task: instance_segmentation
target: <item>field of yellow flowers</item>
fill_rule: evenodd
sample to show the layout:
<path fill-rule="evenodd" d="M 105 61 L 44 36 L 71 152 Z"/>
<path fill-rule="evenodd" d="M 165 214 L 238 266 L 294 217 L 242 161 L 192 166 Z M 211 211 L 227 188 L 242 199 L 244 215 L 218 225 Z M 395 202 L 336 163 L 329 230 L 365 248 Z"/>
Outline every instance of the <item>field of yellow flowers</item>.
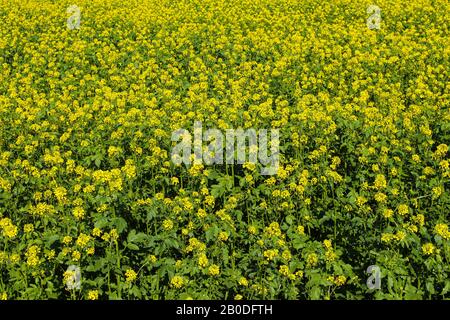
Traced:
<path fill-rule="evenodd" d="M 449 166 L 450 124 L 450 3 L 446 0 L 177 0 L 0 0 L 0 299 L 439 299 L 450 298 L 450 170 Z M 175 165 L 171 160 L 172 131 L 192 128 L 195 120 L 210 128 L 278 128 L 280 132 L 280 165 L 276 175 L 261 176 L 258 164 Z M 368 6 L 378 6 L 378 28 L 370 28 Z M 78 6 L 79 25 L 68 28 L 71 5 Z M 77 269 L 81 283 L 70 287 Z M 366 273 L 371 266 L 378 274 Z"/>

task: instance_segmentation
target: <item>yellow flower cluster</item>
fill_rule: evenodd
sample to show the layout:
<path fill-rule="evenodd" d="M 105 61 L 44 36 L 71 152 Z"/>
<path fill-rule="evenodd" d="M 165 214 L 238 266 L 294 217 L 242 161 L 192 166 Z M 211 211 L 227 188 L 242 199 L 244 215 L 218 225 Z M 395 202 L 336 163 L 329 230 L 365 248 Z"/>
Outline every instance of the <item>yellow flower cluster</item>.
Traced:
<path fill-rule="evenodd" d="M 135 281 L 137 277 L 137 273 L 132 269 L 127 269 L 125 273 L 126 281 L 127 282 L 131 282 Z"/>
<path fill-rule="evenodd" d="M 40 260 L 38 254 L 40 253 L 41 249 L 36 245 L 31 245 L 27 250 L 25 256 L 26 254 L 27 260 L 27 265 L 33 267 L 37 266 L 40 262 Z"/>
<path fill-rule="evenodd" d="M 14 238 L 17 235 L 18 231 L 18 227 L 13 224 L 10 218 L 4 218 L 0 220 L 0 229 L 2 232 L 3 236 L 10 238 Z"/>
<path fill-rule="evenodd" d="M 437 223 L 434 229 L 435 233 L 442 237 L 443 239 L 448 240 L 450 239 L 450 233 L 449 228 L 447 224 L 439 223 L 438 225 Z"/>
<path fill-rule="evenodd" d="M 80 28 L 69 28 L 70 13 L 66 0 L 0 0 L 0 298 L 17 299 L 80 298 L 87 299 L 225 299 L 232 299 L 373 298 L 364 281 L 354 280 L 366 270 L 368 253 L 376 257 L 393 277 L 401 274 L 409 285 L 407 292 L 427 297 L 450 298 L 443 274 L 450 274 L 448 263 L 450 235 L 447 210 L 450 201 L 449 108 L 449 0 L 376 1 L 381 14 L 379 27 L 372 28 L 366 0 L 194 0 L 172 1 L 140 0 L 78 0 L 73 3 L 80 11 Z M 279 129 L 278 169 L 270 177 L 263 174 L 265 150 L 270 155 L 276 142 L 268 137 L 267 151 L 260 142 L 255 147 L 245 136 L 246 152 L 244 161 L 208 164 L 204 158 L 221 150 L 210 151 L 206 131 L 236 129 L 255 130 L 261 143 L 261 130 Z M 79 265 L 86 280 L 79 293 L 68 295 L 61 285 L 61 275 L 68 265 Z M 180 137 L 194 147 L 181 150 L 184 156 L 191 164 L 175 164 L 175 131 L 185 129 Z M 383 299 L 404 298 L 404 290 L 395 280 L 389 293 L 378 291 L 375 297 Z M 203 123 L 201 137 L 193 126 L 196 121 Z M 258 153 L 258 163 L 253 163 L 247 155 Z"/>
<path fill-rule="evenodd" d="M 171 280 L 170 282 L 173 287 L 177 289 L 180 289 L 185 283 L 186 282 L 184 278 L 178 275 L 175 275 Z"/>

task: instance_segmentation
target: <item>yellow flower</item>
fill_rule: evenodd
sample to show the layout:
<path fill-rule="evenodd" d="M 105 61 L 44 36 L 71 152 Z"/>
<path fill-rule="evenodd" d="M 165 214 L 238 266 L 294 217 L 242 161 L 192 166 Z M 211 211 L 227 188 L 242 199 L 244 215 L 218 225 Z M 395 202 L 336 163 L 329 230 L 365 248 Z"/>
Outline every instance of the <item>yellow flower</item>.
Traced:
<path fill-rule="evenodd" d="M 72 260 L 75 261 L 79 261 L 81 257 L 81 253 L 78 251 L 76 250 L 72 252 Z"/>
<path fill-rule="evenodd" d="M 394 211 L 391 209 L 385 208 L 383 211 L 383 216 L 386 218 L 391 218 L 393 215 Z"/>
<path fill-rule="evenodd" d="M 263 256 L 269 261 L 273 260 L 274 258 L 278 256 L 278 249 L 271 249 L 264 251 Z"/>
<path fill-rule="evenodd" d="M 346 277 L 342 275 L 337 276 L 334 280 L 334 283 L 338 286 L 342 286 L 346 281 Z"/>
<path fill-rule="evenodd" d="M 377 189 L 383 189 L 387 187 L 387 182 L 385 176 L 381 174 L 377 174 L 375 179 L 374 186 Z"/>
<path fill-rule="evenodd" d="M 282 254 L 282 258 L 289 261 L 289 259 L 290 261 L 292 257 L 291 252 L 287 249 L 285 250 L 284 250 Z"/>
<path fill-rule="evenodd" d="M 445 189 L 441 186 L 436 187 L 432 188 L 433 199 L 437 199 L 438 198 L 443 194 L 444 190 Z"/>
<path fill-rule="evenodd" d="M 99 294 L 98 290 L 92 290 L 88 291 L 88 299 L 91 300 L 97 300 L 99 295 Z"/>
<path fill-rule="evenodd" d="M 398 212 L 400 215 L 404 215 L 408 214 L 409 210 L 409 208 L 406 204 L 402 204 L 398 206 Z"/>
<path fill-rule="evenodd" d="M 432 255 L 435 251 L 436 250 L 434 245 L 431 243 L 425 243 L 427 244 L 422 245 L 422 250 L 425 255 Z"/>
<path fill-rule="evenodd" d="M 246 287 L 247 285 L 248 287 L 248 281 L 245 277 L 241 277 L 238 282 L 239 284 Z"/>
<path fill-rule="evenodd" d="M 126 282 L 130 282 L 129 283 L 134 281 L 137 277 L 137 273 L 133 270 L 129 268 L 129 269 L 126 270 L 125 274 L 126 278 Z"/>
<path fill-rule="evenodd" d="M 91 185 L 87 185 L 84 189 L 83 187 L 83 192 L 88 194 L 94 192 L 95 190 L 95 186 Z"/>
<path fill-rule="evenodd" d="M 200 208 L 197 212 L 197 216 L 200 218 L 204 218 L 208 215 L 207 214 L 205 210 Z"/>
<path fill-rule="evenodd" d="M 2 231 L 3 235 L 9 238 L 13 238 L 17 235 L 18 231 L 18 227 L 13 224 L 10 218 L 4 218 L 0 220 L 0 229 L 2 229 Z"/>
<path fill-rule="evenodd" d="M 381 236 L 381 241 L 384 242 L 388 243 L 395 239 L 395 235 L 394 235 L 390 233 L 383 233 Z"/>
<path fill-rule="evenodd" d="M 40 262 L 38 254 L 40 253 L 40 248 L 36 245 L 31 245 L 27 250 L 25 254 L 27 258 L 27 265 L 28 265 L 32 267 L 37 266 Z"/>
<path fill-rule="evenodd" d="M 395 168 L 393 168 L 390 170 L 390 174 L 394 177 L 396 177 L 398 175 L 398 171 L 397 168 L 393 167 Z"/>
<path fill-rule="evenodd" d="M 257 232 L 257 228 L 254 226 L 249 226 L 248 228 L 248 232 L 253 235 L 255 235 Z"/>
<path fill-rule="evenodd" d="M 448 147 L 446 144 L 440 144 L 437 148 L 434 154 L 435 157 L 439 159 L 440 158 L 444 157 L 448 151 L 449 148 Z"/>
<path fill-rule="evenodd" d="M 108 149 L 108 156 L 110 157 L 114 157 L 120 154 L 121 152 L 122 154 L 122 149 L 120 147 L 110 146 Z"/>
<path fill-rule="evenodd" d="M 106 212 L 108 208 L 108 205 L 106 204 L 102 204 L 98 207 L 96 208 L 97 212 L 102 213 Z M 94 230 L 96 229 L 95 227 Z"/>
<path fill-rule="evenodd" d="M 212 264 L 208 269 L 208 271 L 209 275 L 214 276 L 215 276 L 219 275 L 220 271 L 219 265 L 218 267 L 216 264 Z"/>
<path fill-rule="evenodd" d="M 397 234 L 396 232 L 395 237 L 398 241 L 402 241 L 405 237 L 406 236 L 405 232 L 401 231 L 397 231 Z"/>
<path fill-rule="evenodd" d="M 442 171 L 448 170 L 450 166 L 450 165 L 449 161 L 445 160 L 441 160 L 439 163 L 439 165 Z"/>
<path fill-rule="evenodd" d="M 136 177 L 136 168 L 134 164 L 134 161 L 130 159 L 127 159 L 125 165 L 121 169 L 129 179 Z"/>
<path fill-rule="evenodd" d="M 76 275 L 76 271 L 74 270 L 68 270 L 63 273 L 64 283 L 73 283 L 74 280 Z"/>
<path fill-rule="evenodd" d="M 171 281 L 170 282 L 173 287 L 177 289 L 181 288 L 185 283 L 185 281 L 183 277 L 176 275 L 171 279 Z"/>
<path fill-rule="evenodd" d="M 92 231 L 92 235 L 98 237 L 102 236 L 101 235 L 101 231 L 100 229 L 95 227 Z"/>
<path fill-rule="evenodd" d="M 421 162 L 420 161 L 420 156 L 416 154 L 412 155 L 412 160 L 417 163 Z"/>
<path fill-rule="evenodd" d="M 326 260 L 330 262 L 335 260 L 337 258 L 337 254 L 331 249 L 325 252 L 325 256 Z"/>
<path fill-rule="evenodd" d="M 435 174 L 435 170 L 431 167 L 428 166 L 423 169 L 423 174 L 426 176 L 434 175 Z"/>
<path fill-rule="evenodd" d="M 442 237 L 442 238 L 446 240 L 450 239 L 450 233 L 449 228 L 447 224 L 440 223 L 436 225 L 434 229 L 435 233 Z"/>
<path fill-rule="evenodd" d="M 220 241 L 224 241 L 228 240 L 228 239 L 229 236 L 227 232 L 220 232 L 218 236 L 218 237 Z"/>
<path fill-rule="evenodd" d="M 368 200 L 364 197 L 362 196 L 358 196 L 356 199 L 356 203 L 358 207 L 362 207 Z"/>
<path fill-rule="evenodd" d="M 104 233 L 101 237 L 102 240 L 106 241 L 106 242 L 110 240 L 110 234 L 108 233 Z"/>
<path fill-rule="evenodd" d="M 169 219 L 165 219 L 163 222 L 163 227 L 165 230 L 169 230 L 173 229 L 174 223 L 173 225 L 173 221 Z"/>
<path fill-rule="evenodd" d="M 417 214 L 414 218 L 413 216 L 413 221 L 415 222 L 420 226 L 424 226 L 425 222 L 425 218 L 423 214 Z"/>
<path fill-rule="evenodd" d="M 86 246 L 91 239 L 91 237 L 90 236 L 83 233 L 80 233 L 80 234 L 77 240 L 76 239 L 76 244 L 82 248 Z"/>
<path fill-rule="evenodd" d="M 306 261 L 309 266 L 313 266 L 317 265 L 318 261 L 318 259 L 317 254 L 313 253 L 311 253 L 307 255 Z"/>
<path fill-rule="evenodd" d="M 33 224 L 25 224 L 24 227 L 24 231 L 25 233 L 29 233 L 33 231 L 34 229 L 34 228 Z"/>
<path fill-rule="evenodd" d="M 119 236 L 117 230 L 115 229 L 111 229 L 109 235 L 112 240 L 117 240 Z"/>
<path fill-rule="evenodd" d="M 276 222 L 272 222 L 269 226 L 265 228 L 265 233 L 270 236 L 281 236 L 281 231 L 278 223 Z"/>
<path fill-rule="evenodd" d="M 290 273 L 289 268 L 287 265 L 281 265 L 279 268 L 280 275 L 281 273 L 284 276 L 288 277 Z"/>
<path fill-rule="evenodd" d="M 171 180 L 171 184 L 176 185 L 180 184 L 179 183 L 179 179 L 176 177 L 172 177 Z"/>
<path fill-rule="evenodd" d="M 20 254 L 16 253 L 14 253 L 10 255 L 9 259 L 11 264 L 15 264 L 20 262 L 20 258 L 21 260 Z"/>
<path fill-rule="evenodd" d="M 84 217 L 85 213 L 84 209 L 81 207 L 78 206 L 73 209 L 72 213 L 75 217 L 76 218 L 80 220 L 81 219 Z"/>
<path fill-rule="evenodd" d="M 381 192 L 379 192 L 375 194 L 374 198 L 377 202 L 384 203 L 387 201 L 387 195 Z"/>
<path fill-rule="evenodd" d="M 202 253 L 201 253 L 198 259 L 198 265 L 202 268 L 206 267 L 207 266 L 209 262 L 208 261 L 208 257 L 207 259 L 206 254 Z"/>

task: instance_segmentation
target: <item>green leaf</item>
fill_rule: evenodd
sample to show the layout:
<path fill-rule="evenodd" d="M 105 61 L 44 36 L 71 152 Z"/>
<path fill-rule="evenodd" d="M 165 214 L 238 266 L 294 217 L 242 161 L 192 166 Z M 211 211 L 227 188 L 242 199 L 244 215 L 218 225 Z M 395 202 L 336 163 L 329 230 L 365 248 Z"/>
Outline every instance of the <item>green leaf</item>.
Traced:
<path fill-rule="evenodd" d="M 286 222 L 288 225 L 292 225 L 293 221 L 294 223 L 295 218 L 294 216 L 290 215 L 289 214 L 286 218 Z"/>
<path fill-rule="evenodd" d="M 174 248 L 179 249 L 179 245 L 177 241 L 176 240 L 172 238 L 167 238 L 169 239 L 165 239 L 164 242 L 168 247 L 170 247 Z"/>
<path fill-rule="evenodd" d="M 422 299 L 422 297 L 419 291 L 413 286 L 409 284 L 407 284 L 405 290 L 405 294 L 404 298 L 408 300 L 417 300 Z"/>
<path fill-rule="evenodd" d="M 127 240 L 129 242 L 134 242 L 134 240 L 136 237 L 136 229 L 135 231 L 134 229 L 130 231 L 128 235 Z"/>
<path fill-rule="evenodd" d="M 312 301 L 313 300 L 319 300 L 321 296 L 321 288 L 319 286 L 315 286 L 309 291 L 309 295 Z"/>
<path fill-rule="evenodd" d="M 117 228 L 118 233 L 120 233 L 124 230 L 125 230 L 127 226 L 127 222 L 122 218 L 118 217 L 119 218 L 114 218 L 112 221 L 113 225 Z"/>
<path fill-rule="evenodd" d="M 130 243 L 128 243 L 127 247 L 132 250 L 139 250 L 139 248 L 136 244 Z"/>
<path fill-rule="evenodd" d="M 59 239 L 59 235 L 51 235 L 53 236 L 49 236 L 46 240 L 45 245 L 46 247 L 50 247 L 53 243 Z"/>
<path fill-rule="evenodd" d="M 139 299 L 143 298 L 142 297 L 141 292 L 137 286 L 133 286 L 131 290 L 132 293 Z"/>
<path fill-rule="evenodd" d="M 445 285 L 443 289 L 441 294 L 444 295 L 448 292 L 450 291 L 450 282 L 448 279 L 445 283 Z"/>
<path fill-rule="evenodd" d="M 426 283 L 426 287 L 427 291 L 431 294 L 435 294 L 434 283 L 431 281 L 427 281 Z"/>
<path fill-rule="evenodd" d="M 205 233 L 206 237 L 207 242 L 208 241 L 217 239 L 218 230 L 219 230 L 218 226 L 216 225 L 212 225 L 207 229 Z"/>

